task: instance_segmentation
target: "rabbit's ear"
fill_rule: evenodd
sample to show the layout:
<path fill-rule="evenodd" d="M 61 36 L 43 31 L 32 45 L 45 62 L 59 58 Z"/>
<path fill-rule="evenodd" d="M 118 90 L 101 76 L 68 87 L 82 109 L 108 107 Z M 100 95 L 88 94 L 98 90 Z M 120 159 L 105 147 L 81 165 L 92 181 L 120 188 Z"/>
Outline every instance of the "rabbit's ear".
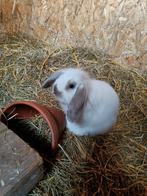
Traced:
<path fill-rule="evenodd" d="M 54 73 L 49 76 L 44 82 L 42 86 L 43 88 L 47 88 L 52 86 L 56 79 L 60 77 L 60 75 L 64 72 L 58 71 Z"/>
<path fill-rule="evenodd" d="M 80 85 L 77 89 L 74 96 L 69 104 L 67 112 L 67 118 L 72 122 L 80 122 L 81 119 L 84 111 L 85 105 L 86 107 L 87 99 L 87 94 L 86 87 L 85 87 L 82 85 Z"/>

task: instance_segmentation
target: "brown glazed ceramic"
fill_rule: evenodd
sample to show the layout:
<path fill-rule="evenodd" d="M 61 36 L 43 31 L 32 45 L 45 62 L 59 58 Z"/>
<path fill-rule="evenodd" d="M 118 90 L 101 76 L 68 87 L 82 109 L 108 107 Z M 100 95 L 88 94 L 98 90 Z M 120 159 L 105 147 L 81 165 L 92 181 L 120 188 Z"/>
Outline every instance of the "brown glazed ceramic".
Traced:
<path fill-rule="evenodd" d="M 65 128 L 65 117 L 63 112 L 55 108 L 51 108 L 46 105 L 43 105 L 38 103 L 34 101 L 16 101 L 9 105 L 1 111 L 3 111 L 4 115 L 1 116 L 1 121 L 6 124 L 7 124 L 7 120 L 6 119 L 11 116 L 15 119 L 30 119 L 36 115 L 40 115 L 47 123 L 51 131 L 52 143 L 51 142 L 52 150 L 54 150 L 56 149 L 59 142 L 60 137 L 62 134 Z"/>

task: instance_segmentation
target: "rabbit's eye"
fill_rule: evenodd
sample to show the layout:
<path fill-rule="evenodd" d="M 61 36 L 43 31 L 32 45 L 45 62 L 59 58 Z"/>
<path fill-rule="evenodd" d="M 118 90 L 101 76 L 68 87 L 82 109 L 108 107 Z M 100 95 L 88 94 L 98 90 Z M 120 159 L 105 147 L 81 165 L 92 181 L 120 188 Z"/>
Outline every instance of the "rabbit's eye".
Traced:
<path fill-rule="evenodd" d="M 75 81 L 71 80 L 69 80 L 65 88 L 67 90 L 71 90 L 75 88 L 77 84 L 76 83 Z"/>
<path fill-rule="evenodd" d="M 74 89 L 76 85 L 75 83 L 71 83 L 70 85 L 69 83 L 69 88 L 72 89 Z"/>

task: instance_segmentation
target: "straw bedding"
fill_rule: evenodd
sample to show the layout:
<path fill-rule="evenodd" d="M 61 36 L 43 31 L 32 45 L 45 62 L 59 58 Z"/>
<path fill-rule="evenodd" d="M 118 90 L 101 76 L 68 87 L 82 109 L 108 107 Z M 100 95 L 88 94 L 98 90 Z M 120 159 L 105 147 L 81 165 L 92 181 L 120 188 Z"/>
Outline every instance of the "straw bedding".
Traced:
<path fill-rule="evenodd" d="M 23 37 L 11 37 L 0 35 L 0 108 L 5 107 L 8 102 L 15 100 L 32 100 L 52 106 L 59 107 L 50 91 L 42 90 L 41 85 L 47 75 L 59 69 L 66 67 L 82 67 L 96 78 L 108 81 L 116 90 L 120 98 L 121 103 L 120 114 L 116 126 L 107 134 L 94 137 L 77 137 L 66 131 L 63 136 L 62 140 L 58 147 L 58 152 L 54 160 L 47 161 L 49 166 L 45 171 L 44 179 L 28 194 L 33 196 L 50 195 L 62 195 L 66 196 L 71 195 L 80 195 L 84 196 L 95 195 L 105 196 L 110 195 L 114 195 L 118 196 L 125 195 L 129 195 L 133 196 L 138 195 L 142 196 L 146 194 L 147 182 L 147 176 L 146 172 L 147 162 L 147 101 L 147 73 L 141 73 L 137 70 L 122 67 L 122 66 L 114 64 L 110 57 L 104 54 L 100 51 L 95 51 L 79 48 L 56 48 L 48 43 L 44 43 L 37 40 L 30 40 Z M 39 132 L 42 138 L 43 132 Z"/>

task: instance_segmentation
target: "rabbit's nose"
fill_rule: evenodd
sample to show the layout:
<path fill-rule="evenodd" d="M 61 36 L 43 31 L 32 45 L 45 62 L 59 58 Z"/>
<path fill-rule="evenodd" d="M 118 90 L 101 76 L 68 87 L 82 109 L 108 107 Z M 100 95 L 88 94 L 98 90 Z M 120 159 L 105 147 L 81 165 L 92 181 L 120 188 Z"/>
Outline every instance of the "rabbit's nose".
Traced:
<path fill-rule="evenodd" d="M 61 93 L 58 89 L 56 84 L 54 87 L 54 94 L 57 96 L 61 96 Z"/>

